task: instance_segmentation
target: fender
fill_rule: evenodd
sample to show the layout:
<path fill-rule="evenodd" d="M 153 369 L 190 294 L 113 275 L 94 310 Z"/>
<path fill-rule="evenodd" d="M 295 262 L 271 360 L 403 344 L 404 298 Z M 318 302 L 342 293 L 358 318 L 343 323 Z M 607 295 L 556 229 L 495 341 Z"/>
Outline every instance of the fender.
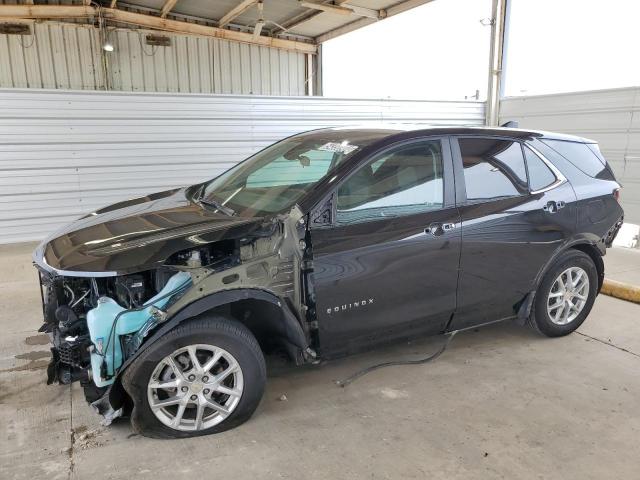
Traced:
<path fill-rule="evenodd" d="M 104 395 L 91 405 L 106 419 L 110 418 L 107 413 L 116 411 L 122 406 L 126 395 L 121 384 L 121 377 L 124 372 L 141 354 L 155 343 L 169 331 L 184 321 L 206 312 L 214 308 L 241 300 L 250 299 L 265 301 L 273 304 L 281 309 L 282 315 L 281 329 L 278 333 L 307 355 L 309 349 L 309 342 L 299 321 L 286 301 L 270 291 L 256 288 L 238 288 L 216 292 L 193 301 L 178 311 L 159 326 L 149 338 L 141 345 L 139 349 L 124 362 L 118 371 L 114 380 Z"/>
<path fill-rule="evenodd" d="M 524 323 L 530 315 L 537 290 L 544 276 L 561 254 L 572 248 L 580 246 L 587 246 L 596 250 L 599 254 L 597 257 L 591 256 L 599 273 L 598 284 L 598 292 L 600 291 L 604 278 L 604 264 L 602 257 L 606 252 L 606 248 L 604 240 L 592 234 L 584 234 L 573 238 L 562 244 L 554 253 L 539 271 L 534 280 L 531 291 L 524 297 L 517 311 L 517 318 L 520 323 Z"/>
<path fill-rule="evenodd" d="M 583 245 L 596 249 L 599 254 L 598 259 L 593 259 L 599 272 L 604 272 L 604 264 L 601 257 L 606 254 L 606 247 L 603 239 L 593 234 L 583 234 L 572 238 L 561 245 L 539 271 L 535 278 L 533 287 L 536 291 L 544 276 L 549 269 L 560 255 L 571 248 Z M 603 278 L 599 278 L 599 291 L 602 284 Z"/>

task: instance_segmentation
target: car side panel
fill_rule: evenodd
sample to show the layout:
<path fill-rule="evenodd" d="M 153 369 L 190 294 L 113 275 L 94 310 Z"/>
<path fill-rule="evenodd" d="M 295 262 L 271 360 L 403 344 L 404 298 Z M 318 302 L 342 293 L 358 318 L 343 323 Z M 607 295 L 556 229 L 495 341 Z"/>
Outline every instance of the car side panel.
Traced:
<path fill-rule="evenodd" d="M 615 227 L 616 223 L 623 218 L 624 211 L 613 195 L 613 191 L 621 186 L 617 181 L 593 178 L 587 175 L 541 141 L 533 140 L 528 142 L 554 164 L 567 178 L 576 194 L 576 203 L 577 215 L 576 234 L 585 239 L 589 239 L 588 243 L 601 243 L 600 249 L 603 254 L 607 235 L 610 230 Z"/>
<path fill-rule="evenodd" d="M 458 307 L 450 327 L 452 330 L 465 328 L 515 316 L 521 303 L 529 292 L 534 290 L 539 271 L 575 234 L 577 211 L 576 195 L 570 183 L 564 183 L 554 189 L 544 192 L 471 204 L 466 203 L 464 189 L 458 196 L 461 200 L 458 206 L 461 215 L 462 241 L 458 295 Z M 454 141 L 454 167 L 456 171 L 456 185 L 464 185 L 465 180 L 459 148 Z M 553 214 L 543 208 L 550 202 L 563 202 L 564 206 Z"/>
<path fill-rule="evenodd" d="M 569 184 L 563 184 L 551 192 L 460 207 L 463 242 L 458 307 L 451 329 L 464 328 L 516 315 L 520 301 L 535 287 L 535 279 L 540 269 L 573 234 L 575 228 L 576 208 L 575 196 Z M 556 214 L 550 214 L 542 209 L 549 200 L 550 195 L 565 202 L 566 206 Z"/>

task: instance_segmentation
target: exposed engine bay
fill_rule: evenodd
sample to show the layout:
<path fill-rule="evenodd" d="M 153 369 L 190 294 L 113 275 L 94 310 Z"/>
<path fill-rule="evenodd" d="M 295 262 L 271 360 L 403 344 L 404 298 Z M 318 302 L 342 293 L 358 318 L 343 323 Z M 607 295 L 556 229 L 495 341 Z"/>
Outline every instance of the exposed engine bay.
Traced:
<path fill-rule="evenodd" d="M 304 237 L 305 227 L 289 219 L 289 222 L 274 221 L 254 235 L 238 239 L 224 240 L 173 253 L 159 268 L 117 276 L 96 277 L 59 275 L 37 264 L 40 280 L 45 322 L 39 330 L 48 334 L 52 343 L 52 360 L 48 368 L 48 383 L 68 384 L 79 381 L 84 388 L 87 401 L 94 402 L 101 398 L 113 382 L 124 362 L 138 351 L 148 337 L 179 310 L 203 297 L 222 290 L 250 286 L 264 288 L 277 293 L 280 298 L 288 297 L 294 302 L 300 302 L 300 279 L 294 278 L 294 264 L 302 262 L 298 232 L 286 234 L 285 222 L 299 227 Z M 251 311 L 234 312 L 248 319 Z"/>
<path fill-rule="evenodd" d="M 49 333 L 52 344 L 52 361 L 48 370 L 48 383 L 58 382 L 64 384 L 80 380 L 84 385 L 92 383 L 97 387 L 105 387 L 111 383 L 115 371 L 122 363 L 122 358 L 140 345 L 140 339 L 136 337 L 136 333 L 160 318 L 162 309 L 171 305 L 192 283 L 190 274 L 169 268 L 160 269 L 118 277 L 92 278 L 53 276 L 47 272 L 40 271 L 43 299 L 43 310 L 45 322 L 39 331 Z"/>

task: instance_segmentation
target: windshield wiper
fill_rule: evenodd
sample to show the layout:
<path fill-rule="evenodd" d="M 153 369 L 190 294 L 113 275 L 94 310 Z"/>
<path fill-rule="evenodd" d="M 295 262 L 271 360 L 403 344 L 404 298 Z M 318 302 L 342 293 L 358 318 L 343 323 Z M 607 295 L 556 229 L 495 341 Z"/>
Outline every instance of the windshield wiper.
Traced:
<path fill-rule="evenodd" d="M 197 200 L 199 204 L 208 206 L 213 207 L 218 210 L 229 216 L 234 216 L 236 212 L 232 209 L 223 205 L 223 204 L 211 199 L 207 199 L 202 197 Z"/>

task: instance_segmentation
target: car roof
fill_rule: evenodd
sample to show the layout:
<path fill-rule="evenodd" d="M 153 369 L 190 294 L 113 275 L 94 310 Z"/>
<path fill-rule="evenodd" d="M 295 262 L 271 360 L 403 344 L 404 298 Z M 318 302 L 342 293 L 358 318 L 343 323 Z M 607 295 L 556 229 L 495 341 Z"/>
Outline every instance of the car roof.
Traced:
<path fill-rule="evenodd" d="M 389 133 L 382 136 L 385 138 L 410 132 L 414 132 L 416 136 L 427 135 L 478 135 L 501 136 L 516 138 L 526 138 L 530 137 L 569 141 L 584 143 L 597 143 L 596 141 L 581 137 L 565 134 L 545 131 L 514 128 L 497 127 L 475 126 L 450 126 L 444 125 L 432 126 L 428 126 L 416 124 L 373 124 L 375 125 L 335 127 L 317 130 L 315 131 L 341 131 L 345 130 L 376 133 Z"/>

